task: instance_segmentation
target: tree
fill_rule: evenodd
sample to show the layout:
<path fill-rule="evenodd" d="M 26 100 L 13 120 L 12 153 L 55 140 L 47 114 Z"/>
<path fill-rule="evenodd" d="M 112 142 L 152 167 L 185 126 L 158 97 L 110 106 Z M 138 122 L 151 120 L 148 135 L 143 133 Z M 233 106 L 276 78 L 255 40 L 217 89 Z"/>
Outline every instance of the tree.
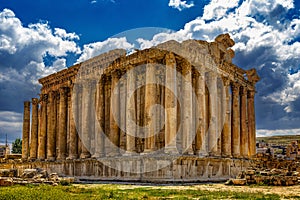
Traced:
<path fill-rule="evenodd" d="M 22 140 L 19 138 L 18 138 L 15 140 L 16 141 L 12 143 L 12 153 L 19 154 L 23 153 L 22 152 Z"/>

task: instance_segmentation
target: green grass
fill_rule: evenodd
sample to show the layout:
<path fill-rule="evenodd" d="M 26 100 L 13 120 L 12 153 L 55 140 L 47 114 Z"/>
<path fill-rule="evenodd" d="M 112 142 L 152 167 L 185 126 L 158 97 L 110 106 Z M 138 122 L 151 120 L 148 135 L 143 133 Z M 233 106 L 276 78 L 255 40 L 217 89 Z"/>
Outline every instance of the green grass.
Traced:
<path fill-rule="evenodd" d="M 4 187 L 0 187 L 0 199 L 7 200 L 28 200 L 53 199 L 57 200 L 80 199 L 86 199 L 90 200 L 99 199 L 99 200 L 106 199 L 177 199 L 239 199 L 280 199 L 280 195 L 273 194 L 253 193 L 241 192 L 223 191 L 215 192 L 206 190 L 188 189 L 184 190 L 180 189 L 161 189 L 149 187 L 126 187 L 126 189 L 120 189 L 119 185 L 110 185 L 108 184 L 104 185 L 100 184 L 92 187 L 66 186 L 62 186 L 36 185 L 18 186 Z"/>

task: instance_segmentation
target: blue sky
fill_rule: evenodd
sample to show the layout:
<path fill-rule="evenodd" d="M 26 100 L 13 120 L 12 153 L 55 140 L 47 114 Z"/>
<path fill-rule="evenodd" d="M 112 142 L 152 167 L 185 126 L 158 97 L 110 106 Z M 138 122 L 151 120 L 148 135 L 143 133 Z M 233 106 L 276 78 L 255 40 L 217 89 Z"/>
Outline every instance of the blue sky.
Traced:
<path fill-rule="evenodd" d="M 21 136 L 22 124 L 23 101 L 31 99 L 39 93 L 40 86 L 37 82 L 38 79 L 59 70 L 114 48 L 124 48 L 130 51 L 135 48 L 147 48 L 162 42 L 172 39 L 179 41 L 190 39 L 212 40 L 219 34 L 228 32 L 236 42 L 234 63 L 245 69 L 256 68 L 262 80 L 257 85 L 256 105 L 257 121 L 257 135 L 300 134 L 300 2 L 291 0 L 202 0 L 187 1 L 177 0 L 95 0 L 91 1 L 85 0 L 68 1 L 46 0 L 35 1 L 25 0 L 0 0 L 0 143 L 4 141 L 6 132 L 10 141 Z"/>

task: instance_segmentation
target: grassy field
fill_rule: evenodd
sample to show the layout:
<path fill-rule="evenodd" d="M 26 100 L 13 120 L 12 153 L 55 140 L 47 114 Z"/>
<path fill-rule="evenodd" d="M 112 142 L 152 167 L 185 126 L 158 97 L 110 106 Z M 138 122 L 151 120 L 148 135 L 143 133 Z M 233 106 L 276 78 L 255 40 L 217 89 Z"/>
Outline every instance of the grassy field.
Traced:
<path fill-rule="evenodd" d="M 281 199 L 282 195 L 273 193 L 269 193 L 255 190 L 247 192 L 247 190 L 232 191 L 230 188 L 226 189 L 227 186 L 219 184 L 220 189 L 216 188 L 213 190 L 209 189 L 210 186 L 212 189 L 214 184 L 202 184 L 202 186 L 185 186 L 187 187 L 179 186 L 180 187 L 172 186 L 171 187 L 165 186 L 136 186 L 128 185 L 106 184 L 95 184 L 91 185 L 81 185 L 63 186 L 35 185 L 22 186 L 0 187 L 0 199 L 6 200 L 7 199 L 15 200 L 22 199 L 20 200 L 51 199 L 59 200 L 76 199 L 87 199 L 91 200 L 96 199 L 166 199 Z M 282 196 L 287 199 L 294 198 L 300 198 L 300 196 L 294 196 Z"/>

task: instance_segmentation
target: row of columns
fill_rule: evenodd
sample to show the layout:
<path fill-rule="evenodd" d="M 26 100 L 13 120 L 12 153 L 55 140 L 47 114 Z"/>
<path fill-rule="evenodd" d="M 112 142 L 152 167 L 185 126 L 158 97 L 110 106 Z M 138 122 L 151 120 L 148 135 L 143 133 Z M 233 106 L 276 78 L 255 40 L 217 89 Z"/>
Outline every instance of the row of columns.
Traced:
<path fill-rule="evenodd" d="M 56 91 L 41 95 L 40 99 L 32 98 L 31 127 L 30 123 L 30 102 L 24 102 L 23 137 L 23 148 L 22 155 L 23 159 L 56 160 L 109 156 L 128 155 L 139 153 L 147 154 L 156 152 L 158 149 L 156 141 L 157 137 L 153 133 L 159 131 L 159 122 L 156 118 L 155 111 L 150 111 L 152 106 L 158 103 L 157 96 L 164 97 L 158 101 L 164 105 L 164 118 L 165 124 L 163 128 L 164 134 L 164 153 L 171 154 L 176 154 L 180 153 L 206 156 L 247 157 L 255 154 L 255 131 L 254 92 L 241 85 L 226 78 L 220 79 L 215 72 L 195 71 L 189 62 L 183 61 L 178 64 L 173 53 L 168 53 L 165 58 L 166 67 L 164 74 L 165 88 L 160 91 L 155 83 L 156 73 L 155 62 L 149 60 L 146 69 L 144 95 L 143 100 L 137 98 L 136 90 L 138 83 L 133 69 L 128 71 L 124 86 L 126 99 L 121 99 L 121 91 L 119 83 L 120 73 L 116 71 L 112 73 L 109 79 L 102 79 L 97 83 L 85 83 L 78 87 L 81 91 L 75 93 L 71 99 L 73 87 L 63 87 Z M 122 132 L 120 123 L 125 131 L 125 143 L 123 148 L 124 152 L 120 151 L 122 140 Z M 143 136 L 143 150 L 138 150 L 137 138 Z M 139 124 L 147 125 L 147 130 L 143 132 Z M 177 72 L 180 66 L 182 78 L 179 80 Z M 220 88 L 218 84 L 221 80 L 224 85 L 224 90 Z M 178 97 L 182 103 L 178 105 Z"/>

